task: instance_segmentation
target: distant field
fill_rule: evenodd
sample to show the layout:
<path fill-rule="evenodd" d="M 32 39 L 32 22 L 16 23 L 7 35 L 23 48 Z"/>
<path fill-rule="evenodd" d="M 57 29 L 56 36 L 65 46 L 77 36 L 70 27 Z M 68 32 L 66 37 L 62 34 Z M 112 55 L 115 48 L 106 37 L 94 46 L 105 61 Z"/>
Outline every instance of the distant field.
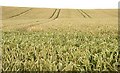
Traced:
<path fill-rule="evenodd" d="M 38 8 L 29 8 L 7 7 L 2 7 L 2 24 L 3 22 L 2 29 L 2 46 L 3 52 L 2 61 L 3 71 L 17 71 L 21 70 L 36 71 L 85 71 L 92 71 L 90 70 L 99 71 L 117 71 L 118 57 L 119 53 L 117 52 L 118 46 L 118 10 L 116 9 L 60 9 Z"/>

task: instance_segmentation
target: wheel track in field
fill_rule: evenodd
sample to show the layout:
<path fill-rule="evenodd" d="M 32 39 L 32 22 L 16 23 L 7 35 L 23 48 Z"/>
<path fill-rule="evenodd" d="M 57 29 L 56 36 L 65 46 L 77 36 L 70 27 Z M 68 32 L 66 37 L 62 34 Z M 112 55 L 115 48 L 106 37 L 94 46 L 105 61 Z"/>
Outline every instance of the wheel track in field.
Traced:
<path fill-rule="evenodd" d="M 20 13 L 9 17 L 8 19 L 12 18 L 17 17 L 33 9 L 31 8 L 29 9 L 24 11 Z"/>
<path fill-rule="evenodd" d="M 85 12 L 86 11 L 81 10 L 83 13 L 87 15 L 87 17 L 91 18 L 91 16 Z"/>
<path fill-rule="evenodd" d="M 84 11 L 82 10 L 77 9 L 78 12 L 85 18 L 93 18 L 91 16 Z"/>
<path fill-rule="evenodd" d="M 55 10 L 52 15 L 51 15 L 49 19 L 50 19 L 54 20 L 58 18 L 60 13 L 61 9 L 55 9 Z"/>
<path fill-rule="evenodd" d="M 78 12 L 85 18 L 87 17 L 77 9 Z"/>
<path fill-rule="evenodd" d="M 55 14 L 57 10 L 58 9 L 55 9 L 51 16 L 50 15 L 49 19 L 53 18 L 53 17 Z"/>
<path fill-rule="evenodd" d="M 50 20 L 43 22 L 39 22 L 39 20 L 34 22 L 34 23 L 24 27 L 21 29 L 27 29 L 31 27 L 35 26 L 46 23 L 51 22 L 58 18 L 60 14 L 61 9 L 55 9 L 54 11 L 48 19 Z M 27 24 L 27 23 L 26 22 L 26 24 Z M 28 24 L 29 24 L 29 23 L 28 22 Z"/>
<path fill-rule="evenodd" d="M 58 18 L 60 13 L 61 9 L 55 9 L 55 10 L 49 18 L 51 20 L 44 22 L 40 23 L 31 25 L 29 27 L 35 26 L 41 24 L 47 23 L 53 21 Z M 39 22 L 38 20 L 37 22 Z"/>
<path fill-rule="evenodd" d="M 57 19 L 59 17 L 61 9 L 59 9 L 58 13 L 55 19 Z"/>
<path fill-rule="evenodd" d="M 18 14 L 11 16 L 8 17 L 1 20 L 4 20 L 16 17 L 27 12 L 27 11 L 30 9 L 26 10 Z M 14 11 L 20 10 L 18 9 L 14 9 Z M 8 12 L 11 13 L 13 11 Z M 31 7 L 31 9 L 32 9 L 32 8 Z"/>
<path fill-rule="evenodd" d="M 45 21 L 45 22 L 39 22 L 39 20 L 38 21 L 31 21 L 31 22 L 27 22 L 22 24 L 31 24 L 31 25 L 28 25 L 29 26 L 23 27 L 23 29 L 28 27 L 29 28 L 29 27 L 35 26 L 39 24 L 44 24 L 44 23 L 47 23 L 52 21 L 58 18 L 61 10 L 61 9 L 55 9 L 51 15 L 48 19 L 51 19 L 49 21 Z M 19 24 L 17 25 L 21 25 L 22 23 Z M 3 26 L 3 27 L 7 27 L 7 26 Z M 32 22 L 33 24 L 31 24 Z M 56 14 L 57 14 L 57 15 Z M 56 15 L 56 16 L 55 15 Z"/>

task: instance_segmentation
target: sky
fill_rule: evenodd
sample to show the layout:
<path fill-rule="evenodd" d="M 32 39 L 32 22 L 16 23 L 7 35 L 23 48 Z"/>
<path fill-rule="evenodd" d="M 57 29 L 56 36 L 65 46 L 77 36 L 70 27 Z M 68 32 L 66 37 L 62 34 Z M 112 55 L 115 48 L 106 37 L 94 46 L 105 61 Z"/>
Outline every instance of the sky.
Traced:
<path fill-rule="evenodd" d="M 80 9 L 114 9 L 118 8 L 118 4 L 119 0 L 0 0 L 0 6 L 13 6 L 17 7 L 15 6 L 20 7 L 28 7 L 43 8 L 65 8 Z"/>

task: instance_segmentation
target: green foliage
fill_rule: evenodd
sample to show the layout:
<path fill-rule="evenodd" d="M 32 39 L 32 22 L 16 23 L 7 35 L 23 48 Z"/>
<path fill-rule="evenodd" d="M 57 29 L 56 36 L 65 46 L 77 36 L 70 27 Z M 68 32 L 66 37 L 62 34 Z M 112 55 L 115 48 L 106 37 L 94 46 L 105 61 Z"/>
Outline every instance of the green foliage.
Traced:
<path fill-rule="evenodd" d="M 90 34 L 78 32 L 68 32 L 70 33 L 64 32 L 41 32 L 19 32 L 15 31 L 17 32 L 3 32 L 2 43 L 3 54 L 2 59 L 3 70 L 6 71 L 17 71 L 21 70 L 36 71 L 40 70 L 41 71 L 59 71 L 57 70 L 64 71 L 72 70 L 79 71 L 87 71 L 91 70 L 98 71 L 110 70 L 115 71 L 117 70 L 117 61 L 118 51 L 117 53 L 118 45 L 118 41 L 117 43 L 118 38 L 117 35 L 111 34 L 110 33 L 106 34 L 106 33 L 99 34 L 93 35 L 95 34 Z"/>

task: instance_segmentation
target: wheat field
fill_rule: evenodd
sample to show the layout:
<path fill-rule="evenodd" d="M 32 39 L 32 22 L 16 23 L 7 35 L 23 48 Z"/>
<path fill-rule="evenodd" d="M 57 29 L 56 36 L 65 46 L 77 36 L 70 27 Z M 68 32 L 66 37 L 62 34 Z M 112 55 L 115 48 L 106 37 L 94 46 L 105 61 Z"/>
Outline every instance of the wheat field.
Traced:
<path fill-rule="evenodd" d="M 41 8 L 9 7 L 2 7 L 2 70 L 5 71 L 20 71 L 24 70 L 29 71 L 117 71 L 117 67 L 119 59 L 118 58 L 119 53 L 118 52 L 118 10 L 116 9 L 63 9 L 45 8 Z"/>

